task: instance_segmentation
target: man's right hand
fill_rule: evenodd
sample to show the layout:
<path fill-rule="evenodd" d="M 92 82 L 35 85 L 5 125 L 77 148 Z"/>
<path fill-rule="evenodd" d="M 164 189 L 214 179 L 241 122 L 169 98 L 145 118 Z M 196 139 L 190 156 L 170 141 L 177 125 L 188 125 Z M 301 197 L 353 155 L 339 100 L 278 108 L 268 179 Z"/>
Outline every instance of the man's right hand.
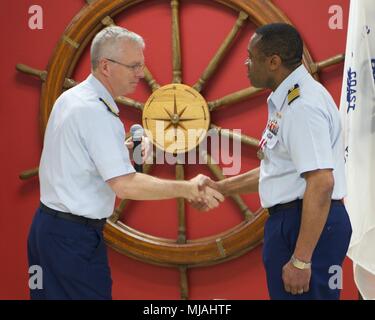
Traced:
<path fill-rule="evenodd" d="M 200 174 L 194 178 L 190 180 L 191 185 L 192 187 L 191 191 L 192 191 L 190 195 L 186 197 L 188 201 L 192 206 L 200 211 L 207 211 L 211 209 L 216 208 L 219 204 L 219 203 L 224 201 L 224 196 L 217 190 L 218 188 L 215 182 L 208 177 Z"/>

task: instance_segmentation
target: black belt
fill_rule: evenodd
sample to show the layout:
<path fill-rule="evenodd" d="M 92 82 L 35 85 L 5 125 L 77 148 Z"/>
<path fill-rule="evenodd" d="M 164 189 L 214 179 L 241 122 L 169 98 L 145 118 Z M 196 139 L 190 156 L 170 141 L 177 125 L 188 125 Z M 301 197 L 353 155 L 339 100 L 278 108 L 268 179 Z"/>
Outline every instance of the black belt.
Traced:
<path fill-rule="evenodd" d="M 44 212 L 54 216 L 57 217 L 74 222 L 90 226 L 97 228 L 103 228 L 106 222 L 106 218 L 102 219 L 92 219 L 81 216 L 75 215 L 71 213 L 64 212 L 53 209 L 46 206 L 42 203 L 40 203 L 40 207 L 42 210 Z"/>
<path fill-rule="evenodd" d="M 287 203 L 279 204 L 275 205 L 275 206 L 268 208 L 269 215 L 272 215 L 279 211 L 283 209 L 294 208 L 298 207 L 302 208 L 303 199 L 298 199 Z M 331 206 L 334 205 L 339 205 L 337 204 L 343 205 L 343 204 L 342 200 L 331 200 Z"/>

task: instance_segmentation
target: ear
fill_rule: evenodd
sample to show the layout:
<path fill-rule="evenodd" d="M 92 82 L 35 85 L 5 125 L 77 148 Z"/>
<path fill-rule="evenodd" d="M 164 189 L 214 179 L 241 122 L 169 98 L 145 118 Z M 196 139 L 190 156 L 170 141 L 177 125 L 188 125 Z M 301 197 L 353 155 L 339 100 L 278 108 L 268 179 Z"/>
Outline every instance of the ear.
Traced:
<path fill-rule="evenodd" d="M 282 65 L 282 61 L 280 57 L 277 55 L 272 55 L 270 58 L 269 63 L 270 69 L 273 71 L 277 70 Z"/>
<path fill-rule="evenodd" d="M 109 61 L 107 59 L 101 58 L 103 59 L 100 59 L 98 64 L 98 68 L 97 68 L 100 73 L 107 77 L 110 75 L 110 66 L 111 68 Z"/>

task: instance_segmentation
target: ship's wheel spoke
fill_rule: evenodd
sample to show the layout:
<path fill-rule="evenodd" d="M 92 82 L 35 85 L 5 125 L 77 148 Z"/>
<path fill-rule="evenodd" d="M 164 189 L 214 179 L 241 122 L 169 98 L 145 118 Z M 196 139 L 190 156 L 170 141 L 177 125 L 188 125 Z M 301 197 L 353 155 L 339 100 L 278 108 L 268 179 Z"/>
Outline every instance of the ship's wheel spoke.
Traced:
<path fill-rule="evenodd" d="M 143 71 L 144 73 L 144 78 L 150 87 L 153 92 L 157 90 L 160 86 L 156 81 L 150 71 L 147 67 L 148 66 L 145 66 Z"/>
<path fill-rule="evenodd" d="M 310 64 L 310 67 L 312 71 L 312 75 L 313 74 L 317 73 L 333 65 L 338 64 L 344 61 L 345 59 L 345 54 L 338 54 L 327 59 L 319 62 Z"/>
<path fill-rule="evenodd" d="M 144 104 L 142 103 L 127 97 L 122 96 L 118 96 L 120 97 L 115 98 L 115 102 L 120 104 L 134 108 L 140 111 L 143 111 Z"/>
<path fill-rule="evenodd" d="M 249 87 L 225 96 L 214 101 L 208 102 L 208 104 L 210 111 L 212 111 L 220 107 L 225 106 L 226 106 L 240 102 L 245 100 L 264 90 L 264 89 L 257 88 L 253 87 Z"/>
<path fill-rule="evenodd" d="M 225 177 L 222 172 L 222 170 L 218 165 L 213 162 L 211 156 L 206 152 L 200 152 L 201 155 L 207 164 L 208 167 L 213 174 L 216 178 L 216 179 L 221 180 L 225 179 Z M 247 206 L 241 197 L 241 196 L 237 195 L 233 195 L 229 197 L 231 197 L 235 204 L 239 207 L 240 211 L 243 215 L 245 220 L 248 221 L 254 218 L 255 217 L 254 215 Z"/>
<path fill-rule="evenodd" d="M 241 11 L 236 22 L 232 29 L 223 42 L 214 56 L 211 60 L 199 79 L 196 84 L 192 87 L 199 92 L 201 92 L 207 80 L 211 77 L 218 67 L 220 63 L 226 54 L 233 43 L 238 33 L 242 27 L 248 16 L 245 12 Z"/>
<path fill-rule="evenodd" d="M 240 102 L 241 102 L 262 91 L 264 91 L 264 89 L 252 87 L 247 88 L 225 96 L 214 101 L 208 102 L 209 109 L 212 111 L 217 109 L 223 106 L 226 106 Z M 342 62 L 345 58 L 345 54 L 341 54 L 334 56 L 320 62 L 309 64 L 313 74 L 319 72 L 324 69 L 331 66 Z"/>
<path fill-rule="evenodd" d="M 228 137 L 234 140 L 239 141 L 247 145 L 254 147 L 258 147 L 259 145 L 259 140 L 242 133 L 238 133 L 232 130 L 228 129 L 224 129 L 211 123 L 210 128 L 215 129 L 220 135 Z"/>
<path fill-rule="evenodd" d="M 128 199 L 125 199 L 121 200 L 117 208 L 116 207 L 113 213 L 109 219 L 111 222 L 115 223 L 119 220 L 121 220 L 123 212 L 130 202 L 132 200 Z M 154 164 L 144 164 L 143 167 L 143 173 L 148 174 L 149 174 L 152 169 L 153 165 Z"/>
<path fill-rule="evenodd" d="M 172 16 L 172 56 L 173 78 L 172 83 L 182 83 L 181 58 L 180 35 L 179 24 L 179 0 L 171 0 Z"/>
<path fill-rule="evenodd" d="M 187 272 L 188 270 L 187 266 L 181 266 L 179 267 L 180 275 L 180 292 L 181 300 L 188 300 L 189 298 L 189 292 L 188 288 L 189 288 L 188 280 L 188 276 Z"/>
<path fill-rule="evenodd" d="M 186 219 L 185 206 L 185 202 L 184 198 L 177 198 L 178 210 L 178 233 L 177 244 L 186 244 Z M 180 296 L 182 300 L 188 300 L 188 291 L 189 285 L 188 280 L 188 276 L 187 272 L 188 270 L 187 266 L 179 266 L 180 278 Z M 176 167 L 176 180 L 185 180 L 184 171 L 184 165 L 177 162 Z"/>
<path fill-rule="evenodd" d="M 39 169 L 38 167 L 30 169 L 24 171 L 20 173 L 19 178 L 22 180 L 26 180 L 38 175 Z"/>
<path fill-rule="evenodd" d="M 38 78 L 43 82 L 46 80 L 47 75 L 47 71 L 39 70 L 28 66 L 24 64 L 17 64 L 16 67 L 17 70 L 23 73 L 34 76 Z M 143 110 L 144 104 L 133 99 L 121 96 L 120 96 L 115 99 L 117 103 L 134 108 L 141 111 Z M 75 80 L 67 78 L 65 78 L 63 88 L 66 89 L 72 88 L 78 84 Z"/>
<path fill-rule="evenodd" d="M 185 206 L 185 202 L 184 198 L 179 198 L 177 199 L 178 207 L 178 234 L 177 243 L 182 244 L 186 243 L 186 225 Z M 184 180 L 184 165 L 177 162 L 176 167 L 176 180 Z"/>

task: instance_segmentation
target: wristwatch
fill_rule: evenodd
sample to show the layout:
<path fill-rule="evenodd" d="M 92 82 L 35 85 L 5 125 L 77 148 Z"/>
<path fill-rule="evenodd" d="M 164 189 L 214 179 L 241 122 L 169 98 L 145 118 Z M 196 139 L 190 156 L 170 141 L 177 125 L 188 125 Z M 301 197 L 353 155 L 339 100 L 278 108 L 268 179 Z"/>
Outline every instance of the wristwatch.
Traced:
<path fill-rule="evenodd" d="M 298 259 L 292 255 L 291 260 L 292 265 L 297 268 L 301 270 L 307 269 L 311 269 L 311 262 L 304 262 Z"/>

